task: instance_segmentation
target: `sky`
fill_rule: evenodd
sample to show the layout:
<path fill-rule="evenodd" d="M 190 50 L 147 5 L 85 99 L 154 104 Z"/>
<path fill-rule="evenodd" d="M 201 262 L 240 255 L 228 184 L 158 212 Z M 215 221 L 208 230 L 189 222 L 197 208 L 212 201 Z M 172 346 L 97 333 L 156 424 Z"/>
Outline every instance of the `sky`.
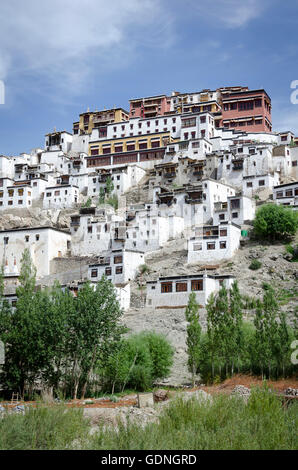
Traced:
<path fill-rule="evenodd" d="M 16 155 L 44 145 L 44 135 L 54 129 L 72 131 L 72 123 L 78 120 L 79 113 L 116 106 L 129 110 L 129 99 L 160 94 L 169 94 L 173 91 L 192 92 L 206 88 L 215 89 L 222 86 L 241 85 L 254 89 L 264 88 L 272 99 L 273 131 L 293 130 L 298 136 L 298 105 L 291 102 L 291 83 L 298 78 L 298 48 L 297 44 L 298 0 L 109 0 L 11 0 L 7 2 L 1 0 L 0 17 L 0 78 L 5 88 L 5 103 L 0 105 L 0 154 Z"/>

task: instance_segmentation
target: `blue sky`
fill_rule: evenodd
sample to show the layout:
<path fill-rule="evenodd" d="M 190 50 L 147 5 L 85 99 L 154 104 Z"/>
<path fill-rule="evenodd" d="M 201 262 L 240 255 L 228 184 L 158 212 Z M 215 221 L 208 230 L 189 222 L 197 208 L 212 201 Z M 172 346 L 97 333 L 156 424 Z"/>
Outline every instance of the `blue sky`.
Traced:
<path fill-rule="evenodd" d="M 11 0 L 0 5 L 0 78 L 5 84 L 5 104 L 0 106 L 0 154 L 16 155 L 44 144 L 44 134 L 54 129 L 72 131 L 72 124 L 81 112 L 115 105 L 128 109 L 128 99 L 164 93 L 169 94 L 174 90 L 185 92 L 231 85 L 247 85 L 251 88 L 265 88 L 273 102 L 273 130 L 292 130 L 298 134 L 298 106 L 290 103 L 290 83 L 298 78 L 298 49 L 297 44 L 298 0 L 134 0 L 84 0 Z"/>

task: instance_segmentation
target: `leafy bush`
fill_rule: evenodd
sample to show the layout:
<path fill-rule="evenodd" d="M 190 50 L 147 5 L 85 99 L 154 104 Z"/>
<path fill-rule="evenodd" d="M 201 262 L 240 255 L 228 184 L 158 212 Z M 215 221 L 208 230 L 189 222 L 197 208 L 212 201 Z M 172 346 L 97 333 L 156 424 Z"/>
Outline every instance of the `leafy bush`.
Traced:
<path fill-rule="evenodd" d="M 161 379 L 167 377 L 170 373 L 173 362 L 174 349 L 164 335 L 153 332 L 145 332 L 140 334 L 140 337 L 144 342 L 147 346 L 149 350 L 152 363 L 152 376 L 154 380 Z"/>
<path fill-rule="evenodd" d="M 259 260 L 255 259 L 254 259 L 249 266 L 249 269 L 253 270 L 257 270 L 261 268 L 262 264 Z"/>
<path fill-rule="evenodd" d="M 114 354 L 111 354 L 107 364 L 103 371 L 104 380 L 107 388 L 112 388 L 112 393 L 116 390 L 123 391 L 126 386 L 136 390 L 143 391 L 152 387 L 154 381 L 168 376 L 173 362 L 174 349 L 163 335 L 152 332 L 143 332 L 130 336 L 132 337 L 122 341 L 120 346 Z"/>
<path fill-rule="evenodd" d="M 254 231 L 256 236 L 260 238 L 268 238 L 272 240 L 278 239 L 282 239 L 286 236 L 293 235 L 296 233 L 298 226 L 298 214 L 290 208 L 274 204 L 265 204 L 257 210 L 254 222 Z"/>
<path fill-rule="evenodd" d="M 287 244 L 285 248 L 286 248 L 286 252 L 289 253 L 293 256 L 292 261 L 298 261 L 298 248 L 291 245 L 292 244 Z"/>

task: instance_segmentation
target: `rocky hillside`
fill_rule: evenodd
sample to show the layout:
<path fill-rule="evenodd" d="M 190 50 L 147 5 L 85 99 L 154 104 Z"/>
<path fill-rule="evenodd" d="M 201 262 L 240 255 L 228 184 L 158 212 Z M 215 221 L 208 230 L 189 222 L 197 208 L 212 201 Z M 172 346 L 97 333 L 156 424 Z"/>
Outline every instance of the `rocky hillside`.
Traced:
<path fill-rule="evenodd" d="M 231 260 L 219 263 L 217 268 L 213 266 L 213 272 L 219 274 L 233 274 L 238 281 L 239 287 L 242 294 L 258 298 L 262 297 L 264 283 L 269 283 L 275 288 L 281 308 L 287 312 L 291 321 L 298 309 L 298 263 L 291 261 L 286 249 L 286 244 L 278 243 L 273 245 L 265 242 L 261 243 L 249 240 L 244 247 L 240 248 Z M 164 333 L 176 349 L 172 374 L 166 382 L 174 385 L 190 383 L 190 376 L 187 370 L 187 360 L 185 339 L 186 325 L 183 309 L 156 309 L 144 308 L 145 290 L 140 289 L 139 283 L 137 279 L 132 285 L 132 308 L 125 315 L 125 323 L 132 331 L 153 330 Z M 157 252 L 151 254 L 146 257 L 146 262 L 150 269 L 150 273 L 146 275 L 144 279 L 154 279 L 160 276 L 165 276 L 205 272 L 206 264 L 187 265 L 186 241 L 182 239 L 170 242 L 163 248 Z M 261 267 L 257 270 L 251 270 L 249 266 L 254 258 L 261 262 Z M 206 325 L 206 312 L 203 308 L 200 313 L 203 329 Z M 246 317 L 250 317 L 254 314 L 247 310 Z M 292 240 L 292 244 L 297 244 L 298 238 Z"/>

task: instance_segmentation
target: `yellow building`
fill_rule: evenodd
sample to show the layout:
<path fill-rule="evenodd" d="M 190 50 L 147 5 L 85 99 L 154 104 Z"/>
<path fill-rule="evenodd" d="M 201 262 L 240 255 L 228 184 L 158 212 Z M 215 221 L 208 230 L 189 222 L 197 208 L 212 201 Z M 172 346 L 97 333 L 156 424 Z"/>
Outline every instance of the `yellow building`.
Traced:
<path fill-rule="evenodd" d="M 102 140 L 97 142 L 93 142 L 89 144 L 89 156 L 101 155 L 118 153 L 148 150 L 156 148 L 164 147 L 173 140 L 170 135 L 170 132 L 162 132 L 158 133 L 140 135 L 133 137 L 120 138 L 107 140 Z"/>
<path fill-rule="evenodd" d="M 129 113 L 122 108 L 115 108 L 111 109 L 91 112 L 89 111 L 80 114 L 80 118 L 78 122 L 73 122 L 73 134 L 90 134 L 94 128 L 104 127 L 111 123 L 116 123 L 126 121 L 129 119 Z"/>

